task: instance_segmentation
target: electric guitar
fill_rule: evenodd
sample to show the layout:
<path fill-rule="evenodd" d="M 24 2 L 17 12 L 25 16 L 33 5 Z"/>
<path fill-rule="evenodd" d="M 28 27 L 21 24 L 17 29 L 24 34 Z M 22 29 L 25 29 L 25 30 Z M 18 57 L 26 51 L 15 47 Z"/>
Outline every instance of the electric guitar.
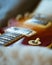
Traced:
<path fill-rule="evenodd" d="M 43 46 L 43 47 L 49 47 L 49 48 L 52 47 L 52 23 L 50 22 L 47 23 L 47 22 L 45 22 L 46 20 L 41 20 L 36 18 L 27 19 L 24 21 L 24 18 L 23 21 L 21 20 L 20 21 L 17 21 L 16 19 L 11 19 L 11 20 L 9 20 L 9 24 L 8 24 L 8 27 L 12 27 L 5 30 L 5 33 L 4 33 L 0 36 L 0 44 L 1 46 L 11 46 L 11 45 L 16 45 L 16 43 L 13 42 L 17 42 L 18 45 L 20 44 L 29 46 L 30 45 L 30 46 Z M 12 26 L 13 26 L 13 27 Z M 22 39 L 22 40 L 21 40 Z"/>
<path fill-rule="evenodd" d="M 33 14 L 26 13 L 23 18 L 21 15 L 19 15 L 15 18 L 17 19 L 13 19 L 9 20 L 8 27 L 5 28 L 4 31 L 1 29 L 0 28 L 0 33 L 2 33 L 0 36 L 0 46 L 8 46 L 19 45 L 19 44 L 23 45 L 27 45 L 28 47 L 28 45 L 33 46 L 37 46 L 50 47 L 48 48 L 52 47 L 52 20 L 49 19 L 49 16 L 48 18 L 44 16 L 40 15 L 36 15 L 38 16 L 34 15 L 34 11 Z M 39 8 L 38 7 L 38 11 L 37 9 L 38 13 L 40 13 L 38 12 L 43 13 L 42 11 L 41 8 L 42 6 Z M 44 6 L 44 3 L 45 5 L 44 0 L 42 4 L 40 2 L 41 6 L 43 3 Z M 44 13 L 45 13 L 50 14 L 48 13 L 47 13 L 47 9 Z M 40 8 L 41 11 L 39 11 Z M 46 7 L 48 8 L 47 5 Z M 45 9 L 44 7 L 44 9 L 43 12 Z"/>

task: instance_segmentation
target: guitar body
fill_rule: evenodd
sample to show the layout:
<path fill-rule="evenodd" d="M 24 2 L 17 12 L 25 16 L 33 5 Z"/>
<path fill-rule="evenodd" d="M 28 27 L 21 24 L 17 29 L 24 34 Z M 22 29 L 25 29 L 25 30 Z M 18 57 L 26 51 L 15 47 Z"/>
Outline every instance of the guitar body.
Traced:
<path fill-rule="evenodd" d="M 23 37 L 22 40 L 20 39 L 19 42 L 17 41 L 18 44 L 26 45 L 26 46 L 29 46 L 30 45 L 30 46 L 43 46 L 43 47 L 49 47 L 49 48 L 52 47 L 52 24 L 48 23 L 48 27 L 46 25 L 39 25 L 38 23 L 37 25 L 33 25 L 33 24 L 31 25 L 31 24 L 30 25 L 29 24 L 27 24 L 26 23 L 24 24 L 24 21 L 23 22 L 19 22 L 16 19 L 11 19 L 11 20 L 9 20 L 9 27 L 16 26 L 16 27 L 23 27 L 23 28 L 28 28 L 28 29 L 31 29 L 37 31 L 37 34 L 36 35 L 33 35 L 31 37 Z M 31 45 L 31 44 L 29 44 L 29 41 L 31 41 L 31 40 L 35 40 L 36 38 L 40 38 L 41 44 L 38 44 L 38 45 Z M 38 25 L 39 25 L 39 26 Z M 14 45 L 15 45 L 15 44 Z"/>
<path fill-rule="evenodd" d="M 40 38 L 41 44 L 39 45 L 34 45 L 36 46 L 40 46 L 47 47 L 51 47 L 52 45 L 51 41 L 52 43 L 52 36 L 50 35 L 43 35 L 45 36 L 41 35 L 43 36 L 39 35 L 35 35 L 29 38 L 25 38 L 22 42 L 22 44 L 27 45 L 29 45 L 28 41 L 29 42 L 31 40 L 35 40 L 36 38 Z M 34 46 L 33 44 L 32 46 Z M 31 45 L 30 44 L 30 46 L 31 46 Z"/>
<path fill-rule="evenodd" d="M 0 34 L 4 33 L 3 29 L 0 28 Z"/>

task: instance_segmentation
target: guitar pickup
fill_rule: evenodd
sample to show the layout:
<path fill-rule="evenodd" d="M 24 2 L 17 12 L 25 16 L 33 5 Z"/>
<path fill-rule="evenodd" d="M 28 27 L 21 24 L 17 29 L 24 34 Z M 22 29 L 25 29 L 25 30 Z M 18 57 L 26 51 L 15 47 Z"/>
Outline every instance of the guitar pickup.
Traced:
<path fill-rule="evenodd" d="M 28 37 L 32 36 L 32 35 L 36 34 L 36 31 L 29 29 L 18 27 L 11 27 L 5 30 L 5 32 L 19 33 L 22 34 Z"/>
<path fill-rule="evenodd" d="M 17 41 L 23 37 L 24 35 L 17 33 L 19 34 L 14 33 L 6 32 L 1 35 L 0 36 L 0 46 L 8 46 L 15 42 L 16 41 Z"/>

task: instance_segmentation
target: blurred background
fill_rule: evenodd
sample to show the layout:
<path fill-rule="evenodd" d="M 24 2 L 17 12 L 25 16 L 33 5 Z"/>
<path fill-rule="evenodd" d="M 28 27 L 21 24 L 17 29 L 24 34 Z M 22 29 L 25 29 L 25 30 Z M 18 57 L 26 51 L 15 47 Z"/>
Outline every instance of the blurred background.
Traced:
<path fill-rule="evenodd" d="M 35 14 L 39 14 L 39 13 L 44 15 L 51 16 L 52 16 L 52 0 L 7 0 L 3 1 L 5 0 L 0 0 L 0 28 L 2 26 L 6 26 L 8 22 L 9 19 L 15 17 L 20 14 L 23 15 L 27 12 Z"/>

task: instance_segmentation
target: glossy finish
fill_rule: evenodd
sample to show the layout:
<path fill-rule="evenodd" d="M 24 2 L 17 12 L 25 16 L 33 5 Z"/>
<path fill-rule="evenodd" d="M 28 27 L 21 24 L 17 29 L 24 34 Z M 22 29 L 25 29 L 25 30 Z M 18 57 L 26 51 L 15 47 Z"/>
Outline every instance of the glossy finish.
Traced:
<path fill-rule="evenodd" d="M 52 47 L 52 33 L 49 32 L 52 32 L 51 30 L 47 33 L 47 31 L 40 34 L 37 34 L 30 37 L 24 37 L 20 39 L 20 40 L 15 42 L 14 44 L 12 44 L 11 46 L 16 46 L 16 45 L 24 45 L 24 46 L 34 46 L 34 45 L 30 45 L 30 44 L 28 44 L 28 41 L 30 41 L 30 40 L 35 40 L 36 38 L 40 38 L 41 44 L 36 46 L 49 47 L 49 48 Z M 47 34 L 46 33 L 47 33 Z M 22 39 L 22 40 L 21 40 Z M 10 46 L 9 47 L 10 47 Z"/>
<path fill-rule="evenodd" d="M 49 46 L 52 42 L 52 34 L 48 35 L 44 35 L 44 33 L 40 34 L 42 35 L 38 35 L 38 34 L 33 36 L 29 38 L 25 38 L 22 43 L 22 44 L 26 45 L 30 45 L 28 43 L 29 40 L 35 40 L 36 38 L 40 38 L 41 44 L 36 46 L 43 46 L 45 47 Z"/>
<path fill-rule="evenodd" d="M 40 38 L 41 44 L 36 46 L 41 46 L 48 47 L 50 44 L 52 46 L 51 42 L 52 44 L 52 24 L 49 26 L 47 28 L 45 24 L 45 26 L 42 25 L 40 25 L 44 27 L 43 28 L 39 27 L 38 29 L 38 27 L 34 25 L 35 26 L 31 25 L 28 25 L 28 26 L 24 24 L 25 25 L 21 25 L 23 24 L 23 22 L 19 22 L 14 19 L 11 19 L 13 20 L 11 24 L 13 24 L 13 22 L 17 23 L 15 26 L 19 27 L 17 26 L 22 27 L 29 28 L 37 31 L 37 34 L 30 37 L 26 37 L 22 38 L 23 40 L 20 39 L 18 43 L 17 41 L 17 44 L 27 45 L 28 46 L 29 45 L 28 42 L 30 40 L 35 40 L 36 38 Z M 11 22 L 11 20 L 9 21 L 10 22 Z M 8 25 L 11 26 L 10 24 Z M 39 24 L 38 23 L 38 25 L 39 25 Z M 15 45 L 15 44 L 14 43 L 14 45 Z M 30 46 L 31 46 L 32 45 L 30 45 Z"/>
<path fill-rule="evenodd" d="M 3 29 L 1 28 L 0 27 L 0 32 L 1 34 L 4 33 Z"/>

